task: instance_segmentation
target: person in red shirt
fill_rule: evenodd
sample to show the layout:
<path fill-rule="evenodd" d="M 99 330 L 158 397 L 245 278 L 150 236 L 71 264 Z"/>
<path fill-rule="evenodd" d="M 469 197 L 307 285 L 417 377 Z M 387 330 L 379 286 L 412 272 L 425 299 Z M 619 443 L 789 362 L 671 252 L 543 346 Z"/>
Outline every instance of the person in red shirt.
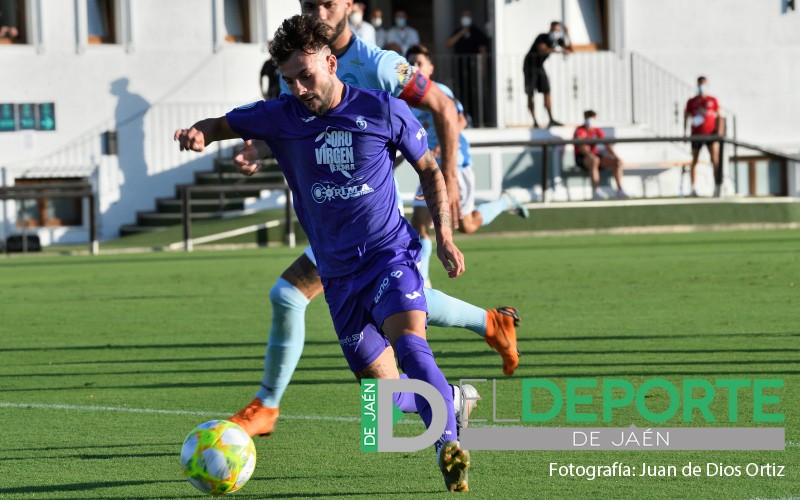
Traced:
<path fill-rule="evenodd" d="M 725 132 L 721 112 L 717 99 L 707 94 L 707 77 L 701 76 L 697 79 L 698 89 L 698 94 L 687 101 L 684 113 L 684 120 L 685 126 L 691 122 L 691 136 L 714 135 L 721 135 Z M 692 153 L 691 174 L 692 196 L 698 196 L 695 190 L 696 176 L 696 166 L 700 152 L 704 143 L 697 141 L 692 141 L 691 145 Z M 719 167 L 719 142 L 706 142 L 715 174 L 718 175 Z M 715 190 L 715 196 L 719 196 L 719 186 Z"/>
<path fill-rule="evenodd" d="M 608 195 L 599 188 L 600 175 L 599 168 L 611 168 L 618 187 L 616 197 L 622 199 L 629 198 L 622 187 L 622 175 L 623 167 L 622 162 L 614 150 L 611 144 L 600 145 L 596 144 L 583 144 L 575 146 L 575 158 L 577 166 L 587 171 L 590 175 L 593 193 L 592 200 L 607 199 Z M 588 139 L 605 138 L 604 132 L 599 128 L 594 127 L 594 120 L 598 114 L 592 110 L 586 110 L 584 114 L 585 122 L 574 131 L 574 139 Z"/>

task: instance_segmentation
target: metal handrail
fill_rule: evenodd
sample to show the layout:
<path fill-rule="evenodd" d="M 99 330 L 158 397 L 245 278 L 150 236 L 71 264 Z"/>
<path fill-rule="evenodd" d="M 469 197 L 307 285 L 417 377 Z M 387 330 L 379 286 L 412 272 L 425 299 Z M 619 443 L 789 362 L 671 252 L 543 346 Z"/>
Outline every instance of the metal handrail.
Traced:
<path fill-rule="evenodd" d="M 242 191 L 243 189 L 252 190 L 283 190 L 286 196 L 285 214 L 286 236 L 286 242 L 288 246 L 294 247 L 296 238 L 292 213 L 293 209 L 292 196 L 290 188 L 284 183 L 248 183 L 246 184 L 240 184 L 217 186 L 198 186 L 190 185 L 182 188 L 182 217 L 184 250 L 188 252 L 193 250 L 193 246 L 191 232 L 191 197 L 192 193 L 225 193 Z"/>
<path fill-rule="evenodd" d="M 718 187 L 722 184 L 722 176 L 724 160 L 724 145 L 728 144 L 758 151 L 770 157 L 788 162 L 800 162 L 800 157 L 770 150 L 750 144 L 716 135 L 697 136 L 649 137 L 629 138 L 564 139 L 537 139 L 506 141 L 494 141 L 474 142 L 470 145 L 474 148 L 485 147 L 542 147 L 542 164 L 541 183 L 542 191 L 541 202 L 545 202 L 547 191 L 551 178 L 548 174 L 550 148 L 569 145 L 585 145 L 631 143 L 682 142 L 696 142 L 705 143 L 720 142 L 719 156 L 720 160 L 720 167 L 715 176 L 715 182 Z"/>

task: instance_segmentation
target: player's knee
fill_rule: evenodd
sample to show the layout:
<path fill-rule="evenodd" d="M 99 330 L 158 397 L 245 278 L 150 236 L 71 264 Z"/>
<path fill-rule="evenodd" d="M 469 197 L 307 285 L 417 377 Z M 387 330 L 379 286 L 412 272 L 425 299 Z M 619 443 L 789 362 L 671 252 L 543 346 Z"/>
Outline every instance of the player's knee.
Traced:
<path fill-rule="evenodd" d="M 282 308 L 298 310 L 304 310 L 307 306 L 309 301 L 303 292 L 283 278 L 279 278 L 270 291 L 269 297 L 272 304 L 273 308 Z"/>

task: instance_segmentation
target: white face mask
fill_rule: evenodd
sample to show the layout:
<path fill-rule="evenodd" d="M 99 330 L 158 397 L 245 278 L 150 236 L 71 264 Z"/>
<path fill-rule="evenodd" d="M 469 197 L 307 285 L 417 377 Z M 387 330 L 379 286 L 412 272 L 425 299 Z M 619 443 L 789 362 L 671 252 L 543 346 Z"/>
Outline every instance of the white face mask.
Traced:
<path fill-rule="evenodd" d="M 706 85 L 702 85 L 698 86 L 698 93 L 700 94 L 704 94 L 708 92 L 708 86 Z"/>
<path fill-rule="evenodd" d="M 464 27 L 470 27 L 472 24 L 472 18 L 468 16 L 463 16 L 460 21 L 463 28 Z"/>
<path fill-rule="evenodd" d="M 372 19 L 372 25 L 376 28 L 380 28 L 382 25 L 382 19 L 381 17 L 377 17 Z"/>
<path fill-rule="evenodd" d="M 549 36 L 552 41 L 554 41 L 558 40 L 562 38 L 562 34 L 560 30 L 558 31 L 553 31 L 549 33 Z"/>
<path fill-rule="evenodd" d="M 588 117 L 585 121 L 585 127 L 587 128 L 591 128 L 593 125 L 593 119 L 589 118 Z"/>
<path fill-rule="evenodd" d="M 407 20 L 404 18 L 395 18 L 394 23 L 395 21 L 395 25 L 399 28 L 402 28 L 406 26 Z"/>
<path fill-rule="evenodd" d="M 360 12 L 354 12 L 350 15 L 349 19 L 352 24 L 358 26 L 360 25 L 363 19 L 363 14 Z"/>

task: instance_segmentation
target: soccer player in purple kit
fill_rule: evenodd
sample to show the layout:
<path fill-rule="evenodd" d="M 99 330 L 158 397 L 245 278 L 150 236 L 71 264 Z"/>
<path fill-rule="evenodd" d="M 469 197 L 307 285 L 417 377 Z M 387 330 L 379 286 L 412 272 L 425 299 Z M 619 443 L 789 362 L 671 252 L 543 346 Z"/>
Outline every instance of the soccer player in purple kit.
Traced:
<path fill-rule="evenodd" d="M 276 33 L 270 52 L 292 94 L 235 108 L 225 116 L 201 120 L 188 129 L 177 130 L 174 136 L 182 150 L 202 151 L 213 141 L 235 138 L 267 141 L 294 195 L 294 207 L 302 226 L 309 237 L 336 332 L 340 340 L 363 331 L 364 338 L 356 345 L 342 343 L 343 352 L 352 370 L 357 373 L 376 361 L 391 343 L 401 368 L 410 378 L 422 380 L 434 386 L 444 398 L 448 414 L 445 430 L 435 446 L 441 472 L 449 491 L 468 491 L 469 454 L 458 443 L 452 390 L 436 364 L 425 337 L 427 309 L 422 279 L 416 264 L 420 251 L 419 236 L 398 211 L 392 168 L 395 151 L 400 151 L 416 170 L 424 189 L 436 231 L 438 256 L 452 279 L 465 271 L 463 256 L 453 242 L 448 199 L 443 175 L 428 148 L 425 132 L 405 103 L 386 92 L 363 90 L 343 83 L 336 75 L 337 61 L 327 44 L 327 25 L 308 16 L 295 16 L 285 21 Z M 427 427 L 432 419 L 431 407 L 423 397 L 415 396 L 416 408 Z M 334 154 L 344 168 L 334 170 L 324 159 Z"/>
<path fill-rule="evenodd" d="M 353 0 L 300 0 L 303 15 L 321 20 L 327 27 L 328 44 L 338 61 L 337 75 L 342 82 L 355 87 L 388 91 L 413 106 L 431 111 L 435 128 L 441 140 L 441 163 L 447 186 L 452 220 L 457 227 L 460 216 L 456 159 L 458 144 L 457 114 L 453 101 L 397 53 L 380 49 L 365 42 L 353 34 L 347 21 Z M 268 436 L 274 431 L 279 415 L 279 404 L 302 354 L 305 334 L 305 311 L 309 302 L 323 292 L 313 252 L 308 248 L 282 274 L 269 292 L 272 316 L 261 384 L 252 401 L 230 418 L 252 435 Z M 501 356 L 503 373 L 510 376 L 519 364 L 516 330 L 520 319 L 516 312 L 508 314 L 511 308 L 504 307 L 486 310 L 447 295 L 435 289 L 425 288 L 429 325 L 466 328 L 482 337 Z M 244 174 L 253 174 L 259 166 L 253 160 L 263 157 L 268 150 L 265 142 L 255 140 L 234 158 Z M 361 378 L 396 377 L 396 367 L 391 349 L 387 349 L 382 362 L 357 374 Z M 454 385 L 454 397 L 458 414 L 463 414 L 460 403 L 465 400 L 466 385 L 460 388 Z M 402 411 L 413 412 L 413 399 L 410 406 L 397 405 Z M 348 168 L 332 164 L 331 168 Z M 282 83 L 283 90 L 288 93 L 288 88 Z"/>

